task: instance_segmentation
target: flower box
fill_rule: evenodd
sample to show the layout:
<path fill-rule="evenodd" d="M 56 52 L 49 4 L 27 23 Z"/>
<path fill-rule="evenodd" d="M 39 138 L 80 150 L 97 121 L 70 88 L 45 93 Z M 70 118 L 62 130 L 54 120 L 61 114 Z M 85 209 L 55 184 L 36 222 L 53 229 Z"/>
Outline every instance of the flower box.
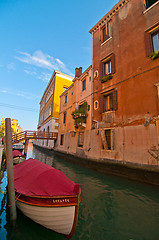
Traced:
<path fill-rule="evenodd" d="M 153 60 L 159 57 L 159 49 L 158 51 L 151 53 L 149 56 L 150 59 Z"/>
<path fill-rule="evenodd" d="M 105 74 L 102 79 L 101 82 L 103 83 L 107 81 L 112 79 L 113 78 L 113 74 L 109 73 L 110 74 Z"/>

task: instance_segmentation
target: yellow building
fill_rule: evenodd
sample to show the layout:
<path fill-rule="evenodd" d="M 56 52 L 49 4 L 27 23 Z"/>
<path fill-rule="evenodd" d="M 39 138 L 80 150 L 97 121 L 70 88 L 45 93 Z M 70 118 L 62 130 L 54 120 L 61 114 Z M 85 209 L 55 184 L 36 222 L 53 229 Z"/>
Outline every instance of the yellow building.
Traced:
<path fill-rule="evenodd" d="M 67 75 L 55 70 L 45 90 L 40 102 L 40 110 L 39 114 L 38 131 L 53 132 L 58 132 L 59 115 L 60 107 L 60 96 L 72 83 L 73 77 Z M 37 139 L 36 144 L 40 146 L 51 148 L 55 145 L 53 140 L 38 140 Z"/>
<path fill-rule="evenodd" d="M 18 122 L 19 121 L 15 119 L 11 119 L 11 124 L 12 132 L 13 134 L 18 133 L 23 131 Z M 1 125 L 0 128 L 3 133 L 4 136 L 5 134 L 5 121 L 2 117 Z"/>

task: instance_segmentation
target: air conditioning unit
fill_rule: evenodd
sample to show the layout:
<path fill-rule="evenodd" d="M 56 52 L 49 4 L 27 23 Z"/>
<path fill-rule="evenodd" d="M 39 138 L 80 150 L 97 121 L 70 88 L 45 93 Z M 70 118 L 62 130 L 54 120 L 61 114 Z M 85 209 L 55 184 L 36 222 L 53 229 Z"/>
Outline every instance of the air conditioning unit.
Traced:
<path fill-rule="evenodd" d="M 94 78 L 97 77 L 98 77 L 98 71 L 97 69 L 94 73 Z"/>

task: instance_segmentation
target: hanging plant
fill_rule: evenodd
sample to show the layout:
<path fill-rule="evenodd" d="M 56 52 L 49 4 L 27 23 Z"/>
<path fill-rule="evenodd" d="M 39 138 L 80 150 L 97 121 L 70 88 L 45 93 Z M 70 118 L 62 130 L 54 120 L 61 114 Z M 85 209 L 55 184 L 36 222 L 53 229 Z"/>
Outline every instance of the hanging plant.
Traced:
<path fill-rule="evenodd" d="M 159 57 L 159 49 L 158 51 L 151 53 L 149 56 L 150 59 L 153 60 Z"/>
<path fill-rule="evenodd" d="M 90 104 L 89 106 L 87 102 L 84 102 L 83 104 L 79 106 L 79 109 L 75 109 L 71 114 L 74 120 L 74 124 L 76 128 L 79 126 L 80 126 L 84 123 L 86 123 L 86 119 L 88 115 L 88 113 L 87 113 L 90 109 Z"/>
<path fill-rule="evenodd" d="M 103 83 L 107 81 L 112 79 L 113 78 L 113 74 L 109 73 L 110 74 L 105 74 L 102 79 L 101 82 Z"/>

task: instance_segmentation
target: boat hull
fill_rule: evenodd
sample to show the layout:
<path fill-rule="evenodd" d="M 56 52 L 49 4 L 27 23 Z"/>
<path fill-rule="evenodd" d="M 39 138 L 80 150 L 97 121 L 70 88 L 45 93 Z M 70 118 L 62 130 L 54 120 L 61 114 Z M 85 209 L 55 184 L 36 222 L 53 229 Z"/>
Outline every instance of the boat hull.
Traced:
<path fill-rule="evenodd" d="M 29 217 L 31 219 L 35 222 L 45 227 L 46 228 L 56 232 L 64 235 L 68 238 L 71 238 L 75 230 L 78 214 L 79 200 L 79 196 L 75 197 L 65 197 L 59 198 L 61 197 L 51 198 L 29 197 L 24 195 L 20 195 L 21 199 L 19 198 L 16 202 L 17 206 L 25 216 Z"/>
<path fill-rule="evenodd" d="M 26 159 L 23 157 L 16 157 L 14 158 L 13 159 L 13 163 L 14 165 L 24 162 Z"/>

